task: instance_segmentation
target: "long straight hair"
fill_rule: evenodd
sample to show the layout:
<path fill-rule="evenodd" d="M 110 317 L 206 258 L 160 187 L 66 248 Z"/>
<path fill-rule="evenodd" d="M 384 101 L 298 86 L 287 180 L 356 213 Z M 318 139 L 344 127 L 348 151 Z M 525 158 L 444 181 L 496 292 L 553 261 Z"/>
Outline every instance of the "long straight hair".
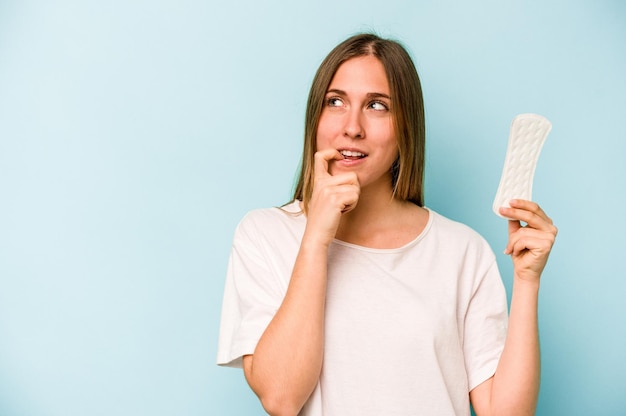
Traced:
<path fill-rule="evenodd" d="M 390 87 L 393 122 L 398 148 L 398 157 L 392 168 L 392 185 L 394 198 L 410 201 L 419 206 L 423 206 L 423 192 L 425 149 L 425 127 L 423 99 L 420 80 L 413 62 L 405 48 L 397 41 L 385 39 L 373 34 L 366 33 L 352 36 L 335 47 L 324 60 L 316 72 L 308 97 L 305 120 L 304 142 L 300 173 L 294 192 L 293 199 L 302 201 L 305 213 L 312 195 L 313 180 L 314 155 L 317 150 L 317 131 L 326 93 L 331 82 L 339 67 L 349 59 L 364 56 L 374 56 L 383 64 Z"/>

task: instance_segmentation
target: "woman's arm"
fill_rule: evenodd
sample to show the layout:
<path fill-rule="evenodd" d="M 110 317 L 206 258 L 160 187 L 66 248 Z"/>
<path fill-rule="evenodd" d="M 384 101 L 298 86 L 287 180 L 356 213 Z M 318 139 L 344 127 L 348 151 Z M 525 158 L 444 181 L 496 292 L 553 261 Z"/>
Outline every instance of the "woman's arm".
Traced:
<path fill-rule="evenodd" d="M 307 224 L 285 297 L 277 312 L 260 339 L 253 354 L 243 358 L 245 376 L 253 391 L 258 395 L 265 410 L 271 415 L 296 415 L 300 410 L 316 386 L 321 370 L 323 358 L 325 303 L 327 280 L 327 260 L 328 248 L 334 237 L 342 214 L 354 208 L 359 196 L 359 186 L 355 175 L 351 174 L 331 176 L 328 172 L 328 161 L 341 156 L 335 149 L 319 152 L 315 156 L 315 174 L 313 194 L 307 213 Z"/>
<path fill-rule="evenodd" d="M 304 404 L 316 385 L 321 369 L 323 353 L 324 320 L 326 283 L 326 251 L 321 245 L 303 241 L 294 268 L 286 295 L 279 309 L 257 344 L 254 354 L 243 357 L 244 372 L 247 380 L 254 392 L 258 395 L 265 410 L 271 415 L 296 415 Z"/>
<path fill-rule="evenodd" d="M 501 213 L 509 219 L 509 240 L 505 253 L 511 255 L 514 267 L 514 278 L 508 331 L 503 352 L 494 376 L 480 385 L 470 392 L 472 404 L 478 416 L 521 415 L 534 415 L 538 398 L 540 379 L 540 358 L 537 311 L 540 278 L 557 234 L 557 229 L 549 218 L 537 204 L 529 201 L 514 200 L 510 202 L 511 208 L 502 208 Z M 528 226 L 522 227 L 520 221 L 526 222 Z"/>

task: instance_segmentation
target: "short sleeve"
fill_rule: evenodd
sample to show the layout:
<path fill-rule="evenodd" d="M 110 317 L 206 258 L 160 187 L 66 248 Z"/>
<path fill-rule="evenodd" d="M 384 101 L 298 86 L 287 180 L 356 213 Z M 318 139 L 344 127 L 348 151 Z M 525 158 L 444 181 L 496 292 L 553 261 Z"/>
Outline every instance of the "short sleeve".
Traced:
<path fill-rule="evenodd" d="M 495 259 L 486 271 L 470 301 L 465 319 L 464 338 L 464 352 L 466 369 L 468 377 L 468 386 L 470 391 L 494 375 L 504 346 L 507 331 L 508 319 L 508 313 L 505 289 L 501 279 Z"/>
<path fill-rule="evenodd" d="M 236 229 L 228 265 L 222 308 L 218 347 L 217 364 L 223 366 L 242 367 L 242 356 L 249 354 L 253 354 L 257 343 L 281 304 L 284 294 L 284 290 L 277 278 L 272 272 L 271 262 L 265 249 L 264 239 L 268 238 L 259 229 L 253 217 L 248 214 L 241 222 Z"/>

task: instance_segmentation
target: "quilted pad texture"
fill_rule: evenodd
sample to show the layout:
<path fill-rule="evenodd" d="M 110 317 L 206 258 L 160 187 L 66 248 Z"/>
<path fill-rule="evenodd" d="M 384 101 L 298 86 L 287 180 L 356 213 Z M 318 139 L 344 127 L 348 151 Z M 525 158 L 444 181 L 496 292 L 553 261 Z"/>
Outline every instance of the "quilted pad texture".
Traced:
<path fill-rule="evenodd" d="M 493 205 L 493 210 L 497 215 L 501 216 L 498 211 L 501 206 L 508 207 L 510 199 L 532 199 L 532 188 L 535 169 L 540 152 L 552 126 L 549 120 L 542 116 L 535 114 L 520 114 L 514 118 L 511 126 L 507 152 L 500 182 Z"/>

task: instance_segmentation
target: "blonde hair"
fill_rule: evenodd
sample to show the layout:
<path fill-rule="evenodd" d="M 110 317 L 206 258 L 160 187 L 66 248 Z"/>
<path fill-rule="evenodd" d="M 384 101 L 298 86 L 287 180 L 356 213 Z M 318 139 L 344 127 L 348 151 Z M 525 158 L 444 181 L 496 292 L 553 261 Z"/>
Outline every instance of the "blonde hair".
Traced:
<path fill-rule="evenodd" d="M 305 213 L 312 195 L 314 158 L 317 146 L 316 139 L 319 121 L 322 112 L 325 95 L 332 79 L 341 64 L 352 58 L 363 56 L 373 56 L 380 60 L 385 69 L 390 88 L 392 113 L 398 148 L 398 158 L 392 168 L 392 184 L 394 198 L 410 201 L 423 207 L 423 192 L 425 137 L 424 105 L 420 81 L 413 62 L 408 53 L 399 42 L 382 38 L 373 34 L 358 34 L 347 39 L 335 47 L 324 60 L 318 69 L 311 86 L 306 109 L 304 142 L 300 173 L 294 192 L 293 199 L 302 201 Z"/>

